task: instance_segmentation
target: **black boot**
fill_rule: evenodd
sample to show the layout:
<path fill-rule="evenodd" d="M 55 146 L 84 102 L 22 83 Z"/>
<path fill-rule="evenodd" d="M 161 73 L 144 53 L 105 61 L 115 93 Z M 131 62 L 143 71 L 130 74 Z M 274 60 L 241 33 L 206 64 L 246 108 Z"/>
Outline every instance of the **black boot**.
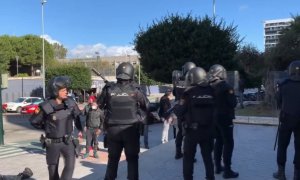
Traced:
<path fill-rule="evenodd" d="M 179 159 L 183 157 L 183 155 L 180 148 L 176 148 L 176 152 L 175 159 Z"/>
<path fill-rule="evenodd" d="M 231 168 L 232 167 L 225 167 L 224 171 L 223 176 L 224 179 L 235 178 L 236 178 L 240 175 L 239 174 L 238 172 L 234 172 Z"/>
<path fill-rule="evenodd" d="M 222 166 L 220 162 L 216 162 L 215 160 L 215 173 L 218 174 L 220 174 L 223 170 L 224 172 L 224 167 Z"/>
<path fill-rule="evenodd" d="M 33 174 L 32 170 L 31 169 L 26 167 L 23 172 L 18 174 L 18 176 L 20 176 L 22 180 L 25 179 L 30 178 Z"/>
<path fill-rule="evenodd" d="M 294 168 L 294 180 L 300 180 L 300 171 L 298 169 Z"/>
<path fill-rule="evenodd" d="M 285 171 L 285 166 L 279 165 L 278 166 L 278 171 L 274 173 L 273 172 L 273 177 L 276 179 L 282 180 L 286 180 Z"/>

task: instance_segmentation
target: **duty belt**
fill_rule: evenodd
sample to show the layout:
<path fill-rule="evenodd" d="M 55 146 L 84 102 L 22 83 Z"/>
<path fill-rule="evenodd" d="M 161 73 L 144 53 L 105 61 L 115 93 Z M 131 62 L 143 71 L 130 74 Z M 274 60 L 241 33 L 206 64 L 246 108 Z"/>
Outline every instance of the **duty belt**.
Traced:
<path fill-rule="evenodd" d="M 58 138 L 48 138 L 48 136 L 45 140 L 45 142 L 52 143 L 59 143 L 64 142 L 64 137 Z"/>

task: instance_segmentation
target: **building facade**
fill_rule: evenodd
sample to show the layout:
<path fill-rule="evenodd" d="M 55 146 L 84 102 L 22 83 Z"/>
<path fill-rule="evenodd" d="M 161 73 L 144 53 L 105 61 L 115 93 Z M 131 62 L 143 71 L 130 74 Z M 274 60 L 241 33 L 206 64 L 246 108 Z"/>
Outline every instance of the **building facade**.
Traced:
<path fill-rule="evenodd" d="M 293 20 L 292 18 L 285 18 L 287 19 L 282 19 L 268 20 L 264 22 L 264 41 L 265 51 L 276 46 L 277 45 L 279 41 L 279 37 L 282 33 L 282 31 L 290 26 Z"/>

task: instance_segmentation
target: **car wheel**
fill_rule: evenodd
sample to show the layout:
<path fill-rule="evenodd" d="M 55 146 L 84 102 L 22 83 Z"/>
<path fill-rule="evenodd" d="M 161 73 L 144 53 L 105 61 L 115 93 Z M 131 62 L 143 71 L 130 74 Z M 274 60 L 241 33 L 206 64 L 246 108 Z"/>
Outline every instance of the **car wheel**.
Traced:
<path fill-rule="evenodd" d="M 21 113 L 21 109 L 23 108 L 19 107 L 16 109 L 17 114 L 18 113 Z"/>

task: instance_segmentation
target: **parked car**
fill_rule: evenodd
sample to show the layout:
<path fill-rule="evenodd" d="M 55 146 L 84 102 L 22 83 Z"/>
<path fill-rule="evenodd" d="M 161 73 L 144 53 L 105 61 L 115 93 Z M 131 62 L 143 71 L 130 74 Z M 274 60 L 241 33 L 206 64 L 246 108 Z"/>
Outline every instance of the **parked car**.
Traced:
<path fill-rule="evenodd" d="M 36 101 L 32 102 L 32 104 L 24 106 L 23 108 L 22 106 L 21 113 L 24 114 L 33 114 L 35 112 L 39 105 L 41 103 L 45 100 L 42 99 L 37 99 Z"/>
<path fill-rule="evenodd" d="M 27 105 L 29 105 L 38 100 L 42 100 L 42 98 L 38 97 L 19 97 L 19 98 L 12 102 L 8 102 L 3 104 L 5 107 L 6 105 L 6 107 L 5 111 L 10 112 L 16 112 L 20 113 L 22 108 L 23 107 Z"/>

